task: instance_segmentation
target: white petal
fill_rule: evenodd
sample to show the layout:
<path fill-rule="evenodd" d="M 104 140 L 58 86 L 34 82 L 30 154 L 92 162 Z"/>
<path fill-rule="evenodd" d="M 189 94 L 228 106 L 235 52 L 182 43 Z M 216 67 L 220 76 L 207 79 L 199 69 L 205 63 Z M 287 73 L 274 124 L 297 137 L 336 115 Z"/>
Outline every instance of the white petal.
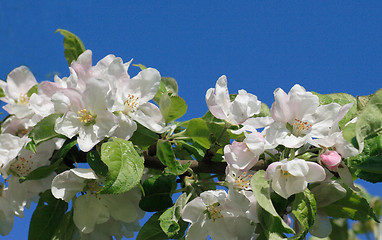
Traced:
<path fill-rule="evenodd" d="M 147 128 L 153 131 L 158 133 L 162 133 L 164 132 L 165 124 L 163 116 L 157 106 L 153 104 L 148 102 L 140 106 L 139 107 L 135 112 L 131 114 L 131 118 L 138 122 Z"/>
<path fill-rule="evenodd" d="M 197 197 L 185 205 L 185 206 L 182 211 L 181 215 L 183 220 L 187 222 L 194 223 L 195 223 L 202 214 L 205 214 L 202 212 L 206 210 L 206 206 L 203 201 L 200 197 Z"/>
<path fill-rule="evenodd" d="M 71 138 L 76 135 L 79 131 L 81 125 L 82 125 L 77 115 L 73 112 L 68 112 L 67 114 L 62 117 L 58 118 L 57 119 L 55 125 L 55 131 L 60 134 L 62 134 L 69 138 Z"/>
<path fill-rule="evenodd" d="M 109 220 L 110 216 L 108 208 L 104 204 L 104 202 L 99 199 L 95 196 L 91 194 L 83 195 L 76 199 L 73 206 L 74 210 L 73 216 L 73 220 L 75 224 L 80 231 L 84 233 L 89 233 L 93 231 L 96 224 L 104 223 Z"/>
<path fill-rule="evenodd" d="M 306 176 L 306 179 L 308 183 L 322 181 L 324 180 L 326 176 L 324 168 L 320 165 L 316 163 L 312 162 L 305 162 L 308 164 L 309 170 Z"/>

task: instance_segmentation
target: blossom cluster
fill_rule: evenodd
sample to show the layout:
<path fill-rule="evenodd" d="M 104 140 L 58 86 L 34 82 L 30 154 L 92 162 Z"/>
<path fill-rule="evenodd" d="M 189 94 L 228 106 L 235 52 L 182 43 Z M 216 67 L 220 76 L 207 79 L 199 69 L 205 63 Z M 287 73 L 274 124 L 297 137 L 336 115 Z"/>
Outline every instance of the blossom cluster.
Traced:
<path fill-rule="evenodd" d="M 130 78 L 128 71 L 131 62 L 124 63 L 121 58 L 109 54 L 93 66 L 91 50 L 86 50 L 69 66 L 70 76 L 61 78 L 55 75 L 54 82 L 45 81 L 38 83 L 27 67 L 22 66 L 14 69 L 0 85 L 3 94 L 0 99 L 9 115 L 2 121 L 0 139 L 0 173 L 4 181 L 0 190 L 0 235 L 8 235 L 12 228 L 15 216 L 22 217 L 25 209 L 30 207 L 31 201 L 40 202 L 43 209 L 45 198 L 57 201 L 67 208 L 67 203 L 72 202 L 69 218 L 75 227 L 72 239 L 103 239 L 131 237 L 140 229 L 139 222 L 147 211 L 155 211 L 162 216 L 146 224 L 160 223 L 160 228 L 167 237 L 174 236 L 179 233 L 181 223 L 189 224 L 185 239 L 246 239 L 269 238 L 271 230 L 264 226 L 264 216 L 272 215 L 275 220 L 280 219 L 280 230 L 274 234 L 294 233 L 304 237 L 308 232 L 317 237 L 327 237 L 331 232 L 331 224 L 324 208 L 359 189 L 354 185 L 352 175 L 344 161 L 361 153 L 362 148 L 357 148 L 343 137 L 343 127 L 356 122 L 357 118 L 342 121 L 354 104 L 333 102 L 322 104 L 318 95 L 297 84 L 292 87 L 288 93 L 279 88 L 274 91 L 274 102 L 270 109 L 254 95 L 242 89 L 235 95 L 229 94 L 226 76 L 219 77 L 215 87 L 206 91 L 206 102 L 210 115 L 209 122 L 203 118 L 182 122 L 173 121 L 182 116 L 177 108 L 183 104 L 181 98 L 163 90 L 158 108 L 152 101 L 159 91 L 164 79 L 155 68 L 144 68 L 134 77 Z M 192 169 L 191 162 L 205 163 L 213 168 L 214 163 L 225 163 L 225 173 L 202 175 Z M 309 224 L 299 226 L 298 205 L 302 198 L 312 208 L 313 216 Z M 127 143 L 141 126 L 144 130 L 143 143 L 134 142 L 135 146 L 129 148 Z M 155 158 L 164 166 L 151 172 L 149 163 L 143 175 L 143 158 L 148 162 Z M 170 196 L 178 190 L 187 194 L 173 204 Z M 125 142 L 115 149 L 108 148 L 113 139 L 121 139 Z M 182 157 L 191 158 L 189 163 L 181 165 Z M 283 206 L 276 210 L 273 203 L 275 199 Z M 45 129 L 43 123 L 52 121 L 51 129 Z M 128 159 L 132 151 L 139 161 Z M 176 191 L 173 185 L 180 182 L 183 186 Z M 111 160 L 105 165 L 106 158 Z M 153 195 L 159 199 L 150 199 Z M 224 186 L 216 189 L 216 185 Z"/>

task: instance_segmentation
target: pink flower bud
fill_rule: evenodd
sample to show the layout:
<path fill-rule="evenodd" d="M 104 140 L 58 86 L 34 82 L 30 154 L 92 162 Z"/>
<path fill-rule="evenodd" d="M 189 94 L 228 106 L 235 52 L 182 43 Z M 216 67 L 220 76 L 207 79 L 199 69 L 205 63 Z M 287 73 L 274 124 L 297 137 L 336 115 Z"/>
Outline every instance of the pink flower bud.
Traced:
<path fill-rule="evenodd" d="M 335 151 L 328 151 L 320 155 L 321 160 L 322 162 L 328 169 L 332 171 L 336 170 L 341 161 L 341 156 Z"/>

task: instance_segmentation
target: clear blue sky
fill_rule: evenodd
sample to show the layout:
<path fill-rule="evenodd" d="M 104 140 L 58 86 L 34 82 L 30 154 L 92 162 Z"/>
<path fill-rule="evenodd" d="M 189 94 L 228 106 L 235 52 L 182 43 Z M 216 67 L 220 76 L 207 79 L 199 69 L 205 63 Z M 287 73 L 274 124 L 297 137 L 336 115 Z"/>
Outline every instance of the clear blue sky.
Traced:
<path fill-rule="evenodd" d="M 8 73 L 13 69 L 21 65 L 27 65 L 39 81 L 53 79 L 53 74 L 58 73 L 61 77 L 69 75 L 66 61 L 64 57 L 61 34 L 53 34 L 57 28 L 67 29 L 78 35 L 83 41 L 87 49 L 93 50 L 93 59 L 94 63 L 111 53 L 121 57 L 125 62 L 134 57 L 134 62 L 157 68 L 163 76 L 171 76 L 177 79 L 179 86 L 179 93 L 186 101 L 189 107 L 184 119 L 202 116 L 208 110 L 204 99 L 207 88 L 214 87 L 217 78 L 224 74 L 228 76 L 228 87 L 232 93 L 242 88 L 258 96 L 260 100 L 270 105 L 273 101 L 273 92 L 278 86 L 287 91 L 297 82 L 307 89 L 321 93 L 345 92 L 354 95 L 369 95 L 381 87 L 382 65 L 382 1 L 201 1 L 94 1 L 59 1 L 47 0 L 33 1 L 23 0 L 21 1 L 0 1 L 0 79 L 5 80 Z M 26 239 L 29 221 L 28 216 L 21 220 L 17 219 L 12 234 L 3 239 Z M 374 195 L 381 194 L 381 184 L 368 184 L 367 189 Z M 135 75 L 137 71 L 132 70 L 130 75 Z"/>

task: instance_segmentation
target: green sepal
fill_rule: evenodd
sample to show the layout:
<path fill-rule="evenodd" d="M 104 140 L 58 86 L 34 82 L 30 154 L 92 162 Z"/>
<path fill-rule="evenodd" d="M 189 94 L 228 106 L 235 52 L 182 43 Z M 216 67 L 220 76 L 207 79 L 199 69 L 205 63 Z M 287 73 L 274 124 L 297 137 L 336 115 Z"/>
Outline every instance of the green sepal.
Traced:
<path fill-rule="evenodd" d="M 132 66 L 138 67 L 142 70 L 148 69 L 147 68 L 145 65 L 141 64 L 132 64 Z"/>

